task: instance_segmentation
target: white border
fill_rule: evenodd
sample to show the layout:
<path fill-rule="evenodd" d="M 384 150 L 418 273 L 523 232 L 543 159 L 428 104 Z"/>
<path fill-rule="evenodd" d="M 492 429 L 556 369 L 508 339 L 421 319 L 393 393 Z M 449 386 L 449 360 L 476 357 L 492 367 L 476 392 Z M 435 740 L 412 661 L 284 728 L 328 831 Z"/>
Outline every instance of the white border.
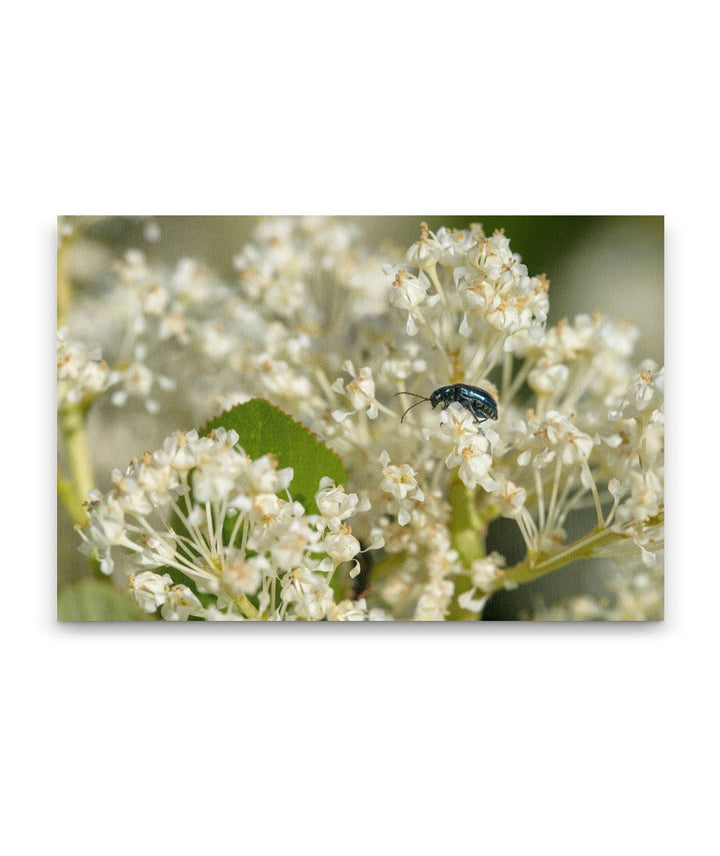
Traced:
<path fill-rule="evenodd" d="M 13 7 L 3 67 L 7 92 L 4 214 L 5 364 L 5 592 L 3 627 L 6 673 L 3 724 L 10 852 L 67 850 L 75 855 L 213 850 L 363 854 L 370 852 L 629 853 L 704 852 L 717 837 L 709 804 L 717 756 L 714 652 L 719 598 L 713 547 L 717 494 L 715 340 L 718 315 L 711 117 L 712 28 L 694 1 L 670 14 L 648 3 L 608 3 L 594 9 L 568 4 L 416 3 L 238 5 L 128 2 L 108 9 L 86 2 Z M 480 209 L 508 213 L 666 213 L 670 517 L 666 624 L 653 626 L 537 626 L 229 629 L 160 627 L 67 627 L 53 623 L 53 382 L 51 372 L 54 272 L 51 244 L 56 213 L 458 213 Z"/>

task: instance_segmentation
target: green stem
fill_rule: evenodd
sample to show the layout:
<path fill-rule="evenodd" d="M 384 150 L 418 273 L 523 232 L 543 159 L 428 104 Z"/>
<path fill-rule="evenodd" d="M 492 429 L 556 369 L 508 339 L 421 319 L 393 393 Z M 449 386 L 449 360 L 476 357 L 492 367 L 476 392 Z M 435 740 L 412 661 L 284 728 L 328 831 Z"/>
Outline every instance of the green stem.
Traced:
<path fill-rule="evenodd" d="M 70 514 L 77 523 L 84 524 L 88 518 L 82 506 L 94 484 L 89 447 L 85 427 L 85 411 L 81 403 L 65 404 L 60 411 L 60 425 L 65 444 L 70 478 L 66 479 L 58 475 L 58 495 Z"/>
<path fill-rule="evenodd" d="M 89 520 L 83 506 L 94 481 L 90 461 L 89 449 L 85 432 L 85 408 L 80 402 L 62 405 L 59 412 L 61 430 L 66 450 L 70 477 L 66 479 L 58 468 L 58 480 L 57 487 L 58 497 L 76 524 L 83 525 Z M 58 235 L 57 264 L 57 319 L 58 327 L 62 326 L 68 311 L 72 296 L 72 287 L 69 269 L 69 250 L 78 238 L 79 230 L 70 236 Z"/>
<path fill-rule="evenodd" d="M 511 352 L 504 352 L 503 357 L 502 380 L 502 390 L 501 397 L 505 400 L 507 397 L 507 393 L 509 389 L 511 381 L 513 364 L 513 356 Z"/>
<path fill-rule="evenodd" d="M 487 527 L 480 518 L 475 506 L 475 490 L 468 489 L 455 473 L 450 484 L 449 495 L 452 512 L 450 527 L 453 547 L 457 550 L 464 565 L 469 568 L 472 562 L 485 556 L 484 536 Z"/>
<path fill-rule="evenodd" d="M 58 235 L 57 258 L 57 322 L 58 328 L 62 326 L 67 315 L 72 298 L 72 284 L 69 266 L 69 255 L 71 249 L 83 233 L 84 227 L 81 223 L 77 223 L 71 235 Z"/>
<path fill-rule="evenodd" d="M 62 405 L 59 411 L 60 426 L 65 446 L 70 477 L 66 478 L 58 469 L 58 478 L 57 487 L 58 497 L 76 525 L 83 526 L 89 521 L 84 505 L 94 484 L 90 453 L 85 427 L 85 416 L 91 400 Z M 62 327 L 66 319 L 72 299 L 72 279 L 70 274 L 69 257 L 70 249 L 93 219 L 86 218 L 81 222 L 76 223 L 72 236 L 58 235 L 57 266 L 57 322 L 58 328 Z M 99 563 L 95 558 L 89 557 L 91 569 L 97 574 L 101 574 Z"/>
<path fill-rule="evenodd" d="M 82 501 L 76 492 L 72 482 L 64 477 L 58 467 L 57 480 L 57 490 L 58 496 L 61 502 L 70 515 L 75 524 L 82 525 L 88 520 L 83 507 Z"/>
<path fill-rule="evenodd" d="M 236 598 L 235 603 L 246 618 L 253 620 L 258 618 L 259 614 L 258 610 L 251 602 L 245 594 L 240 597 Z"/>
<path fill-rule="evenodd" d="M 475 504 L 476 490 L 471 490 L 466 487 L 455 472 L 452 477 L 449 493 L 451 512 L 450 529 L 453 547 L 457 550 L 464 566 L 469 569 L 473 561 L 484 557 L 486 553 L 484 540 L 487 529 L 487 525 L 478 514 Z M 477 620 L 477 614 L 460 608 L 457 603 L 458 596 L 471 588 L 470 578 L 465 575 L 456 578 L 455 593 L 447 620 Z"/>
<path fill-rule="evenodd" d="M 612 543 L 617 543 L 628 540 L 629 536 L 624 533 L 607 529 L 595 530 L 558 553 L 538 563 L 536 555 L 506 570 L 504 579 L 520 583 L 532 581 L 565 565 L 578 560 L 590 558 L 597 554 L 598 549 Z M 664 512 L 648 520 L 644 524 L 646 528 L 662 525 L 664 518 Z"/>
<path fill-rule="evenodd" d="M 70 279 L 68 273 L 67 252 L 65 248 L 59 248 L 57 255 L 57 319 L 58 327 L 62 326 L 71 298 L 71 294 Z"/>

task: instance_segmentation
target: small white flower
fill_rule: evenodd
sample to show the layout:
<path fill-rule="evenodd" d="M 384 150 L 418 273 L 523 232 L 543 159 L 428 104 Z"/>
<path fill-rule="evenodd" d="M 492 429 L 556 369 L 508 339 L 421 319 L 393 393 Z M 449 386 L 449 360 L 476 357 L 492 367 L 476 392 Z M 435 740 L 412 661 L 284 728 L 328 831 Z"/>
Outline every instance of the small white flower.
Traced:
<path fill-rule="evenodd" d="M 523 450 L 518 458 L 518 462 L 522 467 L 532 460 L 535 467 L 542 468 L 553 462 L 559 454 L 564 465 L 583 464 L 587 462 L 595 445 L 595 440 L 588 434 L 579 430 L 573 423 L 574 415 L 560 413 L 556 411 L 549 411 L 543 420 L 539 420 L 533 415 L 524 431 L 524 437 L 519 434 L 523 431 L 524 423 L 518 423 L 514 428 L 516 432 L 516 445 Z"/>
<path fill-rule="evenodd" d="M 496 293 L 492 298 L 487 308 L 486 317 L 487 322 L 493 327 L 500 331 L 511 333 L 516 332 L 520 327 L 520 320 L 516 306 L 505 298 Z"/>
<path fill-rule="evenodd" d="M 580 331 L 570 324 L 567 319 L 563 319 L 547 331 L 543 343 L 543 349 L 548 360 L 559 363 L 571 362 L 577 359 L 578 354 L 589 349 L 590 341 L 587 335 L 582 335 Z"/>
<path fill-rule="evenodd" d="M 504 575 L 502 568 L 505 566 L 505 558 L 496 552 L 493 552 L 487 556 L 472 562 L 470 569 L 470 576 L 474 587 L 484 591 L 490 591 L 495 585 Z"/>
<path fill-rule="evenodd" d="M 562 453 L 563 464 L 586 463 L 594 446 L 594 442 L 593 438 L 571 425 L 567 428 L 564 438 L 564 447 Z"/>
<path fill-rule="evenodd" d="M 528 374 L 528 384 L 538 395 L 549 396 L 557 396 L 564 390 L 567 385 L 570 373 L 568 367 L 563 364 L 554 364 L 547 360 L 543 360 Z"/>
<path fill-rule="evenodd" d="M 440 249 L 439 261 L 444 267 L 453 268 L 461 266 L 465 258 L 466 253 L 476 244 L 479 233 L 477 230 L 461 230 L 455 229 L 451 230 L 442 226 L 437 232 L 435 237 Z"/>
<path fill-rule="evenodd" d="M 160 340 L 175 339 L 182 345 L 188 345 L 191 341 L 191 325 L 186 316 L 177 310 L 163 314 L 160 320 L 159 331 Z"/>
<path fill-rule="evenodd" d="M 201 615 L 204 611 L 200 602 L 193 592 L 186 585 L 176 585 L 168 590 L 165 601 L 161 608 L 161 614 L 163 619 L 167 621 L 185 621 L 191 616 Z"/>
<path fill-rule="evenodd" d="M 304 620 L 322 620 L 335 607 L 332 591 L 325 578 L 319 574 L 314 573 L 304 567 L 298 567 L 285 575 L 282 580 L 281 599 L 286 605 L 292 605 L 297 617 Z"/>
<path fill-rule="evenodd" d="M 497 492 L 495 496 L 500 506 L 501 514 L 507 517 L 515 517 L 520 513 L 527 499 L 527 493 L 525 489 L 516 485 L 508 479 Z"/>
<path fill-rule="evenodd" d="M 233 506 L 250 512 L 254 519 L 265 524 L 269 524 L 275 521 L 283 509 L 283 504 L 281 499 L 275 494 L 258 494 L 249 502 L 247 497 L 242 496 L 233 501 Z"/>
<path fill-rule="evenodd" d="M 383 477 L 380 486 L 381 491 L 393 497 L 395 502 L 390 504 L 389 510 L 397 517 L 397 522 L 403 527 L 411 521 L 411 514 L 417 503 L 422 503 L 425 497 L 417 482 L 417 471 L 408 464 L 394 465 L 390 463 L 390 458 L 387 452 L 383 451 L 379 457 L 382 468 L 381 472 Z"/>
<path fill-rule="evenodd" d="M 416 470 L 409 464 L 394 465 L 390 463 L 390 458 L 387 452 L 383 452 L 379 459 L 382 465 L 382 474 L 383 478 L 380 485 L 381 490 L 401 500 L 407 497 L 422 499 L 422 491 L 419 490 Z"/>
<path fill-rule="evenodd" d="M 83 345 L 67 340 L 67 330 L 63 328 L 57 332 L 57 364 L 58 398 L 59 403 L 66 401 L 70 403 L 80 402 L 85 396 L 94 396 L 104 391 L 110 383 L 111 376 L 108 364 L 102 359 L 99 351 L 89 355 Z"/>
<path fill-rule="evenodd" d="M 460 479 L 467 487 L 471 489 L 484 482 L 492 464 L 492 456 L 489 451 L 489 442 L 483 434 L 471 434 L 461 438 L 456 446 L 446 459 L 446 466 L 451 469 L 459 466 L 458 474 Z"/>
<path fill-rule="evenodd" d="M 333 561 L 337 563 L 346 562 L 354 558 L 361 550 L 361 546 L 358 540 L 352 535 L 350 527 L 343 525 L 336 532 L 332 532 L 325 537 L 325 550 Z"/>
<path fill-rule="evenodd" d="M 278 462 L 274 455 L 267 454 L 257 459 L 250 464 L 245 471 L 245 477 L 249 490 L 255 493 L 277 493 L 289 486 L 293 477 L 293 468 L 278 469 Z"/>
<path fill-rule="evenodd" d="M 338 605 L 333 604 L 327 612 L 327 619 L 331 621 L 365 621 L 368 617 L 366 600 L 362 599 L 357 601 L 347 600 L 342 600 Z"/>
<path fill-rule="evenodd" d="M 479 432 L 479 426 L 473 415 L 466 409 L 456 402 L 452 402 L 448 407 L 443 409 L 440 414 L 440 426 L 438 430 L 435 434 L 444 436 L 446 439 L 456 442 L 461 438 L 469 435 L 476 436 Z"/>
<path fill-rule="evenodd" d="M 151 571 L 146 571 L 130 577 L 131 592 L 135 600 L 142 610 L 147 613 L 153 613 L 164 604 L 169 588 L 172 584 L 172 580 L 169 574 L 159 575 Z"/>
<path fill-rule="evenodd" d="M 193 488 L 195 499 L 200 503 L 220 501 L 224 499 L 232 498 L 238 479 L 246 473 L 250 466 L 244 453 L 221 447 L 212 447 L 212 454 L 206 456 L 197 462 L 193 478 Z"/>
<path fill-rule="evenodd" d="M 111 394 L 111 402 L 118 407 L 125 405 L 131 396 L 142 399 L 148 412 L 155 413 L 159 410 L 159 403 L 150 396 L 156 383 L 162 390 L 171 390 L 175 388 L 175 381 L 162 375 L 155 374 L 145 363 L 145 349 L 141 346 L 137 346 L 135 352 L 135 360 L 123 370 L 113 372 L 111 376 L 111 384 L 115 385 L 119 382 L 123 385 Z"/>
<path fill-rule="evenodd" d="M 457 599 L 458 604 L 461 608 L 478 614 L 481 613 L 488 599 L 487 595 L 479 598 L 475 599 L 476 589 L 473 588 L 459 595 Z"/>
<path fill-rule="evenodd" d="M 619 506 L 616 513 L 616 518 L 619 526 L 629 525 L 641 523 L 649 518 L 656 516 L 659 512 L 663 501 L 663 486 L 658 476 L 653 472 L 649 472 L 644 476 L 640 473 L 633 473 L 631 477 L 631 493 Z"/>
<path fill-rule="evenodd" d="M 202 351 L 208 356 L 216 360 L 224 360 L 238 348 L 238 343 L 235 337 L 229 334 L 221 323 L 213 321 L 200 324 L 196 331 Z"/>
<path fill-rule="evenodd" d="M 664 398 L 664 369 L 658 369 L 658 365 L 651 360 L 647 360 L 642 363 L 640 376 L 633 382 L 629 390 L 631 401 L 638 412 L 642 412 L 657 409 L 662 406 Z"/>
<path fill-rule="evenodd" d="M 163 315 L 170 301 L 170 296 L 168 292 L 161 283 L 157 282 L 151 285 L 141 296 L 141 307 L 143 312 L 149 315 L 159 316 Z"/>
<path fill-rule="evenodd" d="M 409 248 L 406 255 L 406 260 L 409 265 L 416 267 L 422 270 L 430 270 L 435 267 L 443 249 L 434 234 L 430 231 L 427 223 L 421 222 L 421 238 Z"/>
<path fill-rule="evenodd" d="M 177 540 L 174 534 L 170 533 L 166 534 L 156 534 L 148 537 L 143 550 L 135 556 L 135 561 L 141 566 L 155 568 L 162 567 L 167 565 L 174 560 L 177 549 Z"/>
<path fill-rule="evenodd" d="M 422 270 L 416 278 L 406 268 L 397 267 L 395 268 L 386 268 L 386 273 L 394 273 L 394 278 L 392 284 L 392 290 L 390 294 L 390 303 L 397 308 L 408 311 L 407 330 L 408 335 L 414 335 L 419 331 L 413 317 L 416 311 L 426 299 L 426 294 L 431 284 Z"/>
<path fill-rule="evenodd" d="M 316 503 L 321 515 L 329 520 L 344 520 L 358 511 L 364 511 L 370 509 L 370 502 L 366 499 L 360 501 L 356 493 L 348 494 L 342 485 L 336 486 L 333 480 L 327 477 L 323 477 L 320 482 L 320 489 L 315 496 Z"/>
<path fill-rule="evenodd" d="M 229 592 L 236 597 L 243 595 L 254 595 L 260 587 L 264 574 L 268 572 L 271 566 L 266 557 L 262 556 L 244 557 L 241 551 L 234 549 L 226 556 L 222 573 L 222 583 Z"/>
<path fill-rule="evenodd" d="M 350 412 L 336 411 L 339 416 L 333 415 L 337 422 L 358 411 L 364 410 L 370 420 L 376 419 L 379 411 L 375 395 L 375 384 L 371 367 L 365 366 L 357 372 L 351 360 L 346 360 L 343 364 L 343 368 L 351 377 L 351 381 L 344 385 L 342 378 L 338 378 L 331 387 L 336 392 L 345 393 L 351 405 L 354 409 Z"/>
<path fill-rule="evenodd" d="M 181 299 L 189 304 L 202 302 L 206 300 L 212 295 L 213 288 L 212 278 L 207 270 L 195 260 L 190 258 L 183 258 L 178 264 L 171 278 L 171 285 L 173 290 Z"/>
<path fill-rule="evenodd" d="M 414 619 L 425 621 L 440 621 L 445 619 L 449 604 L 454 591 L 454 583 L 447 579 L 433 580 L 424 587 L 416 607 Z"/>

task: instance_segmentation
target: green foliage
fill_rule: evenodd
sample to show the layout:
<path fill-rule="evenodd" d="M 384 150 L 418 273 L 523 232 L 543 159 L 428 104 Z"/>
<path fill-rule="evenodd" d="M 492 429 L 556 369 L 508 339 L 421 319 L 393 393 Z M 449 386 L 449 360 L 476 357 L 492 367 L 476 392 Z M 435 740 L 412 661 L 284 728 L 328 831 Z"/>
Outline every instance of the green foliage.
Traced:
<path fill-rule="evenodd" d="M 132 621 L 153 620 L 151 616 L 142 611 L 127 594 L 115 588 L 108 582 L 92 579 L 84 579 L 78 582 L 63 587 L 58 598 L 57 617 L 59 621 Z"/>
<path fill-rule="evenodd" d="M 299 501 L 309 514 L 317 514 L 317 508 L 314 498 L 320 479 L 324 476 L 330 476 L 338 485 L 346 481 L 346 471 L 341 459 L 311 432 L 291 417 L 263 399 L 253 399 L 221 414 L 201 429 L 201 433 L 208 434 L 212 429 L 220 427 L 238 432 L 240 446 L 254 459 L 270 452 L 277 457 L 280 467 L 292 467 L 295 473 L 289 489 L 293 499 Z"/>

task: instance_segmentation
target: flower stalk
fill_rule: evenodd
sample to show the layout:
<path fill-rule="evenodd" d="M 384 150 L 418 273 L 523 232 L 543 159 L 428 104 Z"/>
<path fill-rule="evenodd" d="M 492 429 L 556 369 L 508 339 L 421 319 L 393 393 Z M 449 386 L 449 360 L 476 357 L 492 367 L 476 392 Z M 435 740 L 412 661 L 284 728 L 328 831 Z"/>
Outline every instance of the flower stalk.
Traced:
<path fill-rule="evenodd" d="M 486 556 L 485 540 L 488 526 L 483 520 L 477 508 L 477 488 L 468 489 L 456 474 L 450 484 L 449 496 L 451 508 L 451 525 L 452 545 L 458 552 L 464 569 L 470 569 L 473 562 Z M 461 607 L 458 598 L 472 587 L 468 573 L 455 577 L 455 595 L 447 620 L 475 621 L 479 617 L 476 613 Z"/>
<path fill-rule="evenodd" d="M 605 552 L 608 547 L 625 544 L 628 540 L 628 533 L 607 528 L 595 529 L 555 555 L 546 557 L 533 556 L 505 570 L 505 579 L 519 584 L 532 581 L 573 562 L 584 559 L 592 558 Z M 645 528 L 650 529 L 662 526 L 664 522 L 664 514 L 660 514 L 645 521 Z"/>
<path fill-rule="evenodd" d="M 66 479 L 58 472 L 58 495 L 76 524 L 84 525 L 88 519 L 83 503 L 87 501 L 90 492 L 94 485 L 94 479 L 85 422 L 85 408 L 79 402 L 64 405 L 60 411 L 60 426 L 64 444 L 70 476 Z"/>

